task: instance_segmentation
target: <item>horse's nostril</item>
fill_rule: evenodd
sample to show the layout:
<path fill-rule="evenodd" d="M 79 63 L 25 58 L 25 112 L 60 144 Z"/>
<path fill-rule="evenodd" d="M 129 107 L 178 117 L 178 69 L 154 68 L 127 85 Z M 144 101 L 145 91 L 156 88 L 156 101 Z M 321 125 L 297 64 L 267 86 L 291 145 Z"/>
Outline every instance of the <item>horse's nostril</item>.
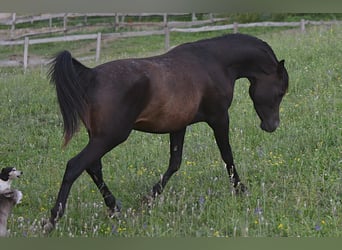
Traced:
<path fill-rule="evenodd" d="M 280 123 L 280 121 L 278 119 L 275 123 L 275 127 L 278 128 Z"/>

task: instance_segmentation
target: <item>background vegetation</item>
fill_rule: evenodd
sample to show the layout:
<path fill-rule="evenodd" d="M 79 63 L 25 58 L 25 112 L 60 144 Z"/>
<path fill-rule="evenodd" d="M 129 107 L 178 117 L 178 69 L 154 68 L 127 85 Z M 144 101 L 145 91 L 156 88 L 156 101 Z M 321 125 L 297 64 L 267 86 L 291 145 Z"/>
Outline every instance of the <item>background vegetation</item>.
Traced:
<path fill-rule="evenodd" d="M 166 189 L 151 208 L 143 207 L 140 201 L 168 166 L 168 135 L 156 135 L 133 132 L 127 141 L 110 152 L 103 159 L 105 181 L 122 204 L 122 215 L 117 218 L 108 218 L 102 199 L 95 186 L 85 173 L 75 182 L 69 199 L 66 213 L 51 236 L 56 237 L 122 237 L 145 236 L 151 237 L 170 236 L 238 237 L 243 236 L 342 236 L 342 200 L 341 144 L 342 76 L 341 64 L 342 46 L 342 27 L 336 26 L 309 28 L 304 35 L 294 30 L 272 29 L 244 29 L 239 31 L 259 36 L 271 45 L 279 59 L 285 59 L 290 77 L 290 88 L 281 106 L 281 125 L 275 133 L 269 134 L 259 129 L 259 122 L 248 94 L 248 81 L 242 80 L 237 81 L 233 104 L 229 111 L 231 118 L 230 136 L 236 164 L 241 177 L 250 190 L 249 196 L 237 197 L 231 194 L 229 181 L 211 131 L 206 124 L 196 124 L 188 128 L 186 136 L 183 163 L 180 170 L 170 181 Z M 12 185 L 24 193 L 23 202 L 14 209 L 9 221 L 10 237 L 42 237 L 40 223 L 42 218 L 47 218 L 55 200 L 67 161 L 81 150 L 87 142 L 87 136 L 83 128 L 65 150 L 61 150 L 62 138 L 62 123 L 53 87 L 48 83 L 45 66 L 30 69 L 24 74 L 20 68 L 0 68 L 0 89 L 0 162 L 1 166 L 14 166 L 23 171 L 25 176 Z M 149 56 L 163 52 L 163 36 L 153 36 L 111 41 L 102 50 L 102 62 L 119 58 Z M 56 45 L 38 46 L 34 52 L 50 56 L 62 48 L 69 49 L 76 57 L 88 53 L 88 45 L 80 43 L 65 43 Z M 171 45 L 219 35 L 227 32 L 208 32 L 195 34 L 171 34 Z M 93 62 L 85 62 L 89 66 L 95 66 Z"/>

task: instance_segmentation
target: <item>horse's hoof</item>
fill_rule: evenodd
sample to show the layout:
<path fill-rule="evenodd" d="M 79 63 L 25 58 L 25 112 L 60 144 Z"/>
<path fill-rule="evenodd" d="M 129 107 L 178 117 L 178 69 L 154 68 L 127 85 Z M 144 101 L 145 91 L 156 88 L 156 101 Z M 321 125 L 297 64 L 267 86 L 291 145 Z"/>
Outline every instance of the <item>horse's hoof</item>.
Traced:
<path fill-rule="evenodd" d="M 43 219 L 41 223 L 43 231 L 43 234 L 46 235 L 47 235 L 53 231 L 54 227 L 54 225 L 50 222 L 51 221 L 47 219 Z"/>
<path fill-rule="evenodd" d="M 116 204 L 115 204 L 114 208 L 110 208 L 108 209 L 108 213 L 110 218 L 116 218 L 120 216 L 121 212 L 121 207 L 122 209 L 121 202 L 118 200 L 116 200 Z"/>
<path fill-rule="evenodd" d="M 142 205 L 146 205 L 148 207 L 152 207 L 154 201 L 154 197 L 153 194 L 149 194 L 145 195 L 142 199 Z"/>
<path fill-rule="evenodd" d="M 110 209 L 109 208 L 108 213 L 109 218 L 116 218 L 120 217 L 121 211 L 117 209 Z"/>
<path fill-rule="evenodd" d="M 242 195 L 245 196 L 249 196 L 249 192 L 247 188 L 243 183 L 239 182 L 236 184 L 237 185 L 233 187 L 233 192 L 235 195 L 242 196 Z"/>

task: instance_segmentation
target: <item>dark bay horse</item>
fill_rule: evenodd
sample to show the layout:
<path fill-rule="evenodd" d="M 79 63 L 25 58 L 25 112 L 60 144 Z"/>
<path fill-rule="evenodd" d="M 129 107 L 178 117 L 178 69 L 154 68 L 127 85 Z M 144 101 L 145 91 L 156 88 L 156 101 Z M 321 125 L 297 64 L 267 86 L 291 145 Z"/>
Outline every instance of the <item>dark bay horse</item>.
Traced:
<path fill-rule="evenodd" d="M 271 133 L 279 126 L 279 106 L 288 86 L 288 75 L 284 65 L 284 60 L 278 61 L 271 47 L 260 39 L 247 35 L 233 34 L 184 44 L 179 46 L 162 55 L 147 58 L 115 60 L 90 69 L 74 59 L 68 51 L 60 52 L 53 61 L 49 72 L 51 80 L 55 85 L 59 104 L 64 123 L 64 145 L 66 145 L 78 129 L 81 122 L 86 126 L 89 136 L 89 142 L 83 150 L 68 162 L 55 205 L 51 211 L 51 216 L 44 226 L 46 231 L 52 230 L 57 220 L 63 215 L 69 193 L 73 183 L 85 170 L 96 184 L 102 195 L 106 205 L 114 213 L 118 208 L 114 197 L 103 180 L 101 158 L 109 151 L 127 139 L 132 130 L 136 130 L 153 133 L 170 133 L 170 156 L 168 168 L 160 180 L 152 188 L 150 198 L 161 193 L 169 179 L 179 168 L 181 164 L 184 136 L 188 125 L 198 122 L 206 122 L 212 129 L 223 160 L 226 166 L 232 186 L 239 192 L 244 192 L 246 188 L 241 182 L 235 167 L 228 136 L 229 128 L 228 109 L 231 105 L 235 80 L 244 77 L 251 81 L 249 93 L 261 122 L 261 129 Z"/>

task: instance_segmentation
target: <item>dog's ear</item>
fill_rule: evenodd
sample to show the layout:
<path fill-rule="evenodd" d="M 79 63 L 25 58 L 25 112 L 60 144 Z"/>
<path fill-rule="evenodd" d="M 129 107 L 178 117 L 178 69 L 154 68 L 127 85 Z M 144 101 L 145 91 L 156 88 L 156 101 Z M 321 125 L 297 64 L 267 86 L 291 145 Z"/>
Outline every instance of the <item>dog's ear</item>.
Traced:
<path fill-rule="evenodd" d="M 5 173 L 5 172 L 10 170 L 11 169 L 13 168 L 11 167 L 5 167 L 1 169 L 1 173 Z"/>
<path fill-rule="evenodd" d="M 1 173 L 4 173 L 9 172 L 14 168 L 12 167 L 4 167 L 6 168 L 2 168 Z"/>

